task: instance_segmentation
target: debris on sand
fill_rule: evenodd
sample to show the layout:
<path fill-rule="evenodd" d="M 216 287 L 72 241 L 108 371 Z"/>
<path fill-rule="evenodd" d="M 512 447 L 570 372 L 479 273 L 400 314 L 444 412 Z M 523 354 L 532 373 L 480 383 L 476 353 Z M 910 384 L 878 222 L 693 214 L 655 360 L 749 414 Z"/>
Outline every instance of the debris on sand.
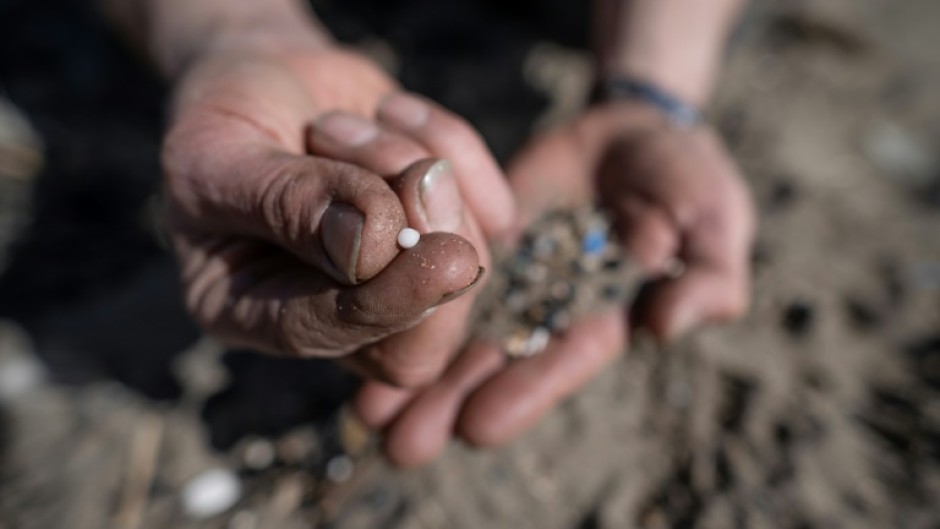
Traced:
<path fill-rule="evenodd" d="M 591 206 L 576 209 L 554 211 L 545 216 L 523 235 L 517 248 L 511 253 L 499 255 L 486 290 L 478 299 L 475 336 L 499 343 L 510 358 L 524 358 L 540 354 L 548 345 L 551 335 L 564 332 L 572 323 L 588 315 L 622 304 L 634 295 L 642 278 L 639 267 L 630 259 L 614 234 L 609 217 Z"/>

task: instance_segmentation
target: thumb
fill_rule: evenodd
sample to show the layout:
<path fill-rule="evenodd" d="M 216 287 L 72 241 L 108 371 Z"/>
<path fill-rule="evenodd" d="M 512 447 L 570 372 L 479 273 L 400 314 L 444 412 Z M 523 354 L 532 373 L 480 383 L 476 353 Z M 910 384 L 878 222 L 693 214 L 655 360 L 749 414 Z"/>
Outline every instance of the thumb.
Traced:
<path fill-rule="evenodd" d="M 352 165 L 327 159 L 288 153 L 280 149 L 278 143 L 251 125 L 223 115 L 204 115 L 177 125 L 168 136 L 163 153 L 166 187 L 174 211 L 181 220 L 207 233 L 253 237 L 276 245 L 345 284 L 355 284 L 375 276 L 398 254 L 396 236 L 406 225 L 405 214 L 398 196 L 381 177 Z"/>

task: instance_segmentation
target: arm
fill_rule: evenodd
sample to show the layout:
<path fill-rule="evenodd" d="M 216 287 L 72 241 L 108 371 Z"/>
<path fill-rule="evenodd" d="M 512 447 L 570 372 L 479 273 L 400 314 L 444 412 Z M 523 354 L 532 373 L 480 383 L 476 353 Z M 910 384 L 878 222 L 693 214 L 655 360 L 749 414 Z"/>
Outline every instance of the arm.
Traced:
<path fill-rule="evenodd" d="M 726 37 L 746 0 L 595 0 L 594 45 L 598 62 L 598 74 L 602 80 L 620 75 L 627 75 L 648 81 L 694 105 L 700 106 L 706 102 L 711 92 L 720 63 Z"/>
<path fill-rule="evenodd" d="M 301 0 L 97 0 L 114 25 L 173 82 L 173 102 L 162 154 L 168 233 L 177 252 L 188 309 L 203 328 L 229 344 L 300 357 L 329 357 L 374 380 L 403 387 L 422 386 L 436 380 L 459 350 L 480 278 L 489 263 L 487 239 L 505 230 L 515 217 L 513 197 L 503 175 L 479 135 L 458 117 L 430 101 L 398 91 L 396 82 L 367 57 L 336 44 Z M 385 449 L 392 462 L 412 465 L 432 455 L 425 431 L 444 424 L 434 409 L 412 412 Z M 374 425 L 380 416 L 390 421 L 411 392 L 383 385 L 378 399 L 360 398 L 362 418 Z M 415 247 L 400 252 L 395 236 L 407 225 L 425 234 Z"/>
<path fill-rule="evenodd" d="M 328 357 L 379 380 L 403 386 L 423 385 L 436 377 L 456 352 L 482 271 L 488 264 L 486 236 L 494 235 L 513 219 L 513 199 L 500 169 L 477 134 L 463 121 L 430 101 L 397 91 L 397 83 L 366 56 L 336 44 L 301 0 L 98 0 L 104 15 L 173 82 L 173 102 L 162 152 L 167 228 L 179 260 L 187 304 L 200 325 L 229 344 L 302 357 Z M 405 253 L 399 249 L 395 236 L 408 225 L 427 235 Z M 428 159 L 448 159 L 449 164 L 428 163 Z"/>
<path fill-rule="evenodd" d="M 99 6 L 104 13 L 131 43 L 146 54 L 163 74 L 171 78 L 177 78 L 187 66 L 201 56 L 230 45 L 250 46 L 267 51 L 282 51 L 289 48 L 317 50 L 331 44 L 331 37 L 304 2 L 297 0 L 240 0 L 235 2 L 223 0 L 99 0 Z"/>

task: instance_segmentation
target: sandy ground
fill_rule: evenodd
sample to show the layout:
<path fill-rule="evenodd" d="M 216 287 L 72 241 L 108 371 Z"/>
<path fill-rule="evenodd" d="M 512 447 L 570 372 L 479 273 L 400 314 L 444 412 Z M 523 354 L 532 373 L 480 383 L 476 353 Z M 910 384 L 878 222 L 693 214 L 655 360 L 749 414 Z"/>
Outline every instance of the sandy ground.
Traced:
<path fill-rule="evenodd" d="M 755 304 L 750 316 L 732 327 L 704 331 L 673 347 L 659 349 L 639 336 L 617 364 L 523 438 L 500 451 L 480 453 L 455 445 L 428 468 L 402 473 L 389 468 L 375 455 L 376 442 L 338 409 L 352 382 L 323 366 L 262 359 L 198 339 L 165 293 L 174 271 L 159 246 L 118 232 L 82 249 L 87 254 L 121 248 L 134 273 L 105 277 L 95 269 L 77 274 L 82 286 L 54 311 L 17 294 L 48 291 L 74 277 L 54 275 L 29 291 L 21 256 L 47 252 L 69 258 L 19 233 L 25 180 L 2 180 L 4 237 L 26 240 L 5 252 L 0 352 L 0 528 L 372 528 L 728 528 L 934 528 L 940 526 L 940 206 L 940 104 L 939 3 L 933 0 L 820 0 L 795 2 L 757 2 L 735 40 L 711 118 L 724 135 L 752 185 L 762 216 L 755 263 Z M 583 91 L 584 54 L 553 43 L 529 50 L 525 79 L 549 96 L 548 120 L 563 117 Z M 238 504 L 215 517 L 198 521 L 182 511 L 180 490 L 192 477 L 215 466 L 233 469 L 243 485 Z M 146 218 L 148 183 L 125 191 L 136 215 Z M 152 147 L 119 158 L 151 168 Z M 32 226 L 35 234 L 47 204 L 38 201 Z M 139 358 L 132 370 L 112 359 Z M 342 467 L 347 455 L 354 466 L 351 478 Z M 143 311 L 132 299 L 152 301 Z M 44 197 L 42 177 L 33 190 Z M 145 221 L 133 233 L 150 233 Z"/>

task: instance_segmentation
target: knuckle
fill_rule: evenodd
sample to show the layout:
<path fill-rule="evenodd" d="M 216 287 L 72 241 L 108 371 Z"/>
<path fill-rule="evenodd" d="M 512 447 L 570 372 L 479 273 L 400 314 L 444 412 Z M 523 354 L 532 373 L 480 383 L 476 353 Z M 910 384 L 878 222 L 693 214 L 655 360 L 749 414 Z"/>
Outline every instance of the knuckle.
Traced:
<path fill-rule="evenodd" d="M 383 377 L 388 384 L 403 389 L 414 389 L 426 386 L 432 382 L 437 378 L 438 373 L 437 369 L 409 367 L 407 368 L 387 368 L 383 370 Z"/>
<path fill-rule="evenodd" d="M 464 144 L 475 144 L 483 142 L 482 138 L 472 126 L 464 118 L 448 112 L 441 112 L 438 119 L 435 123 L 435 133 L 443 137 L 446 141 Z"/>
<path fill-rule="evenodd" d="M 375 374 L 382 382 L 401 389 L 414 389 L 423 387 L 435 381 L 440 375 L 444 368 L 443 362 L 429 361 L 425 358 L 420 362 L 412 362 L 404 361 L 400 355 L 395 355 L 385 350 L 380 342 L 367 347 L 364 353 L 376 367 Z"/>
<path fill-rule="evenodd" d="M 288 236 L 297 230 L 290 230 L 291 220 L 296 216 L 289 214 L 298 206 L 302 206 L 305 197 L 300 196 L 303 194 L 295 176 L 283 166 L 276 166 L 265 171 L 260 179 L 262 183 L 258 189 L 255 203 L 257 208 L 253 215 L 274 231 Z M 293 224 L 297 224 L 296 218 Z"/>
<path fill-rule="evenodd" d="M 481 449 L 498 447 L 507 443 L 517 434 L 513 432 L 509 434 L 500 420 L 479 420 L 467 421 L 465 418 L 458 427 L 458 432 L 463 441 L 472 447 Z"/>
<path fill-rule="evenodd" d="M 318 166 L 302 166 L 300 162 L 278 158 L 270 161 L 258 171 L 257 186 L 253 191 L 248 191 L 255 196 L 247 198 L 252 209 L 251 215 L 276 237 L 288 245 L 298 245 L 312 237 L 317 227 L 318 221 L 330 198 L 328 190 L 329 177 Z"/>

